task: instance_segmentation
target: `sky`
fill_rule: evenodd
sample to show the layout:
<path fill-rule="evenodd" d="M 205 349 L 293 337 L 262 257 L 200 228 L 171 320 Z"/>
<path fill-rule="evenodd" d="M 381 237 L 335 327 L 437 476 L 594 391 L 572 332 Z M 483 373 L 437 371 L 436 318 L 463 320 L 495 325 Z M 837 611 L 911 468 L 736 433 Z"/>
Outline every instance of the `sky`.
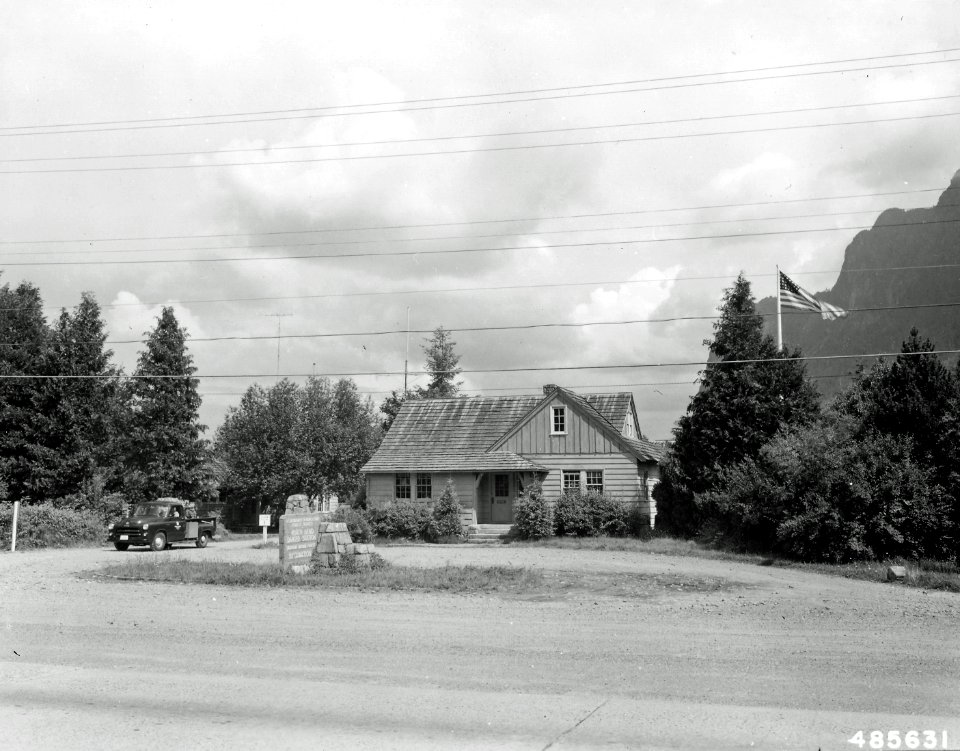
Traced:
<path fill-rule="evenodd" d="M 348 374 L 377 403 L 404 383 L 404 359 L 409 359 L 409 386 L 423 385 L 423 339 L 438 326 L 452 330 L 467 395 L 531 394 L 552 383 L 584 392 L 633 391 L 644 435 L 666 440 L 694 391 L 723 291 L 744 271 L 758 299 L 773 293 L 777 264 L 811 292 L 834 285 L 846 245 L 885 208 L 931 206 L 960 166 L 960 15 L 953 0 L 921 2 L 490 2 L 103 2 L 0 2 L 0 282 L 39 286 L 51 321 L 89 290 L 102 306 L 115 359 L 129 373 L 163 305 L 171 305 L 190 338 L 210 436 L 249 385 Z"/>

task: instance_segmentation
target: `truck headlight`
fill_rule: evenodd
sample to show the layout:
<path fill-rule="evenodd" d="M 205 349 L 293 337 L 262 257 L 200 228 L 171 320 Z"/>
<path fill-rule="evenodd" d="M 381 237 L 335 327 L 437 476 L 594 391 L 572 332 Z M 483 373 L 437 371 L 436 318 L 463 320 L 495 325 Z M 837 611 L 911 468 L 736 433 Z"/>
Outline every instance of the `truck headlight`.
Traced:
<path fill-rule="evenodd" d="M 114 527 L 114 523 L 110 523 L 108 526 L 108 531 L 112 530 Z"/>
<path fill-rule="evenodd" d="M 144 523 L 142 526 L 143 531 L 144 530 L 148 530 L 149 526 L 149 524 L 148 523 Z"/>

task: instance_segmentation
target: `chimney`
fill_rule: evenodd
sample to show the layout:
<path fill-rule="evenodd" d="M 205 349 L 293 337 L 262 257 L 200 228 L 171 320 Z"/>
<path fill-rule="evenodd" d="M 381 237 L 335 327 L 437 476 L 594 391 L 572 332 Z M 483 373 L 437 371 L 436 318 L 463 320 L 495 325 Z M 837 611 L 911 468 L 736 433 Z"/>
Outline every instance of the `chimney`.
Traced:
<path fill-rule="evenodd" d="M 543 393 L 545 396 L 548 395 L 557 389 L 559 387 L 555 384 L 547 384 L 543 386 Z"/>

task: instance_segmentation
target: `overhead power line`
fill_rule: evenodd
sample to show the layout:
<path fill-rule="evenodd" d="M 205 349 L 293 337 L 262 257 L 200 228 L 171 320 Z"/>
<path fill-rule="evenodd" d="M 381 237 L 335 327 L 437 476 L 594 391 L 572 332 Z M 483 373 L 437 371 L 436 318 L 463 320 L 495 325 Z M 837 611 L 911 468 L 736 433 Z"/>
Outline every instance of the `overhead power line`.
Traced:
<path fill-rule="evenodd" d="M 610 212 L 485 219 L 414 224 L 269 231 L 253 233 L 233 233 L 91 238 L 14 240 L 0 240 L 0 245 L 51 244 L 109 242 L 124 242 L 271 236 L 297 234 L 321 234 L 330 233 L 432 228 L 458 226 L 546 221 L 679 212 L 762 206 L 894 196 L 918 193 L 943 192 L 944 188 L 940 187 L 918 188 L 893 191 L 783 199 L 774 199 L 763 201 L 642 209 Z"/>
<path fill-rule="evenodd" d="M 255 256 L 241 256 L 210 258 L 76 260 L 11 262 L 1 264 L 6 267 L 49 266 L 88 266 L 244 262 L 265 261 L 358 258 L 374 257 L 378 258 L 412 256 L 448 255 L 540 250 L 545 249 L 568 249 L 588 247 L 633 245 L 720 239 L 740 239 L 744 238 L 873 229 L 875 225 L 856 225 L 843 227 L 809 228 L 721 234 L 708 234 L 682 237 L 660 238 L 622 239 L 603 241 L 496 247 L 393 251 L 328 254 L 298 254 Z M 924 222 L 887 223 L 877 228 L 882 229 L 905 226 L 919 226 L 956 223 L 960 220 L 949 219 Z"/>
<path fill-rule="evenodd" d="M 938 101 L 960 98 L 960 94 L 945 95 L 896 100 L 761 111 L 671 119 L 532 130 L 480 133 L 386 140 L 294 145 L 201 150 L 42 157 L 31 157 L 0 159 L 0 164 L 5 163 L 99 160 L 196 156 L 336 148 L 447 141 L 452 140 L 527 136 L 662 125 L 740 118 L 793 114 Z"/>
<path fill-rule="evenodd" d="M 712 361 L 684 361 L 612 364 L 495 368 L 457 369 L 458 374 L 533 372 L 562 372 L 578 370 L 621 370 L 672 367 L 688 367 L 723 366 L 783 362 L 846 360 L 857 360 L 866 358 L 928 356 L 933 355 L 960 354 L 960 348 L 919 352 L 878 352 L 855 354 L 743 359 Z M 50 380 L 91 380 L 104 379 L 127 380 L 153 380 L 277 378 L 305 378 L 313 376 L 331 377 L 380 376 L 402 376 L 403 370 L 390 371 L 355 371 L 312 373 L 261 373 L 153 375 L 122 374 L 104 375 L 18 374 L 1 374 L 0 379 L 5 380 L 31 379 Z M 426 371 L 412 371 L 408 375 L 431 375 L 435 373 Z"/>
<path fill-rule="evenodd" d="M 482 234 L 425 236 L 384 239 L 339 240 L 305 243 L 270 243 L 254 245 L 238 245 L 137 248 L 114 248 L 99 250 L 92 248 L 85 248 L 74 251 L 48 250 L 0 251 L 3 256 L 80 255 L 168 253 L 203 251 L 243 250 L 269 248 L 292 248 L 327 247 L 458 240 L 476 240 L 518 236 L 518 232 Z M 657 229 L 722 224 L 738 224 L 796 219 L 826 218 L 878 213 L 876 209 L 855 211 L 821 213 L 726 219 L 712 219 L 687 222 L 663 223 L 606 227 L 592 227 L 556 230 L 540 230 L 524 233 L 525 237 L 608 232 L 642 229 Z"/>
<path fill-rule="evenodd" d="M 805 71 L 719 80 L 677 82 L 685 79 L 739 75 L 743 73 L 709 73 L 653 79 L 529 90 L 523 94 L 542 94 L 538 96 L 521 96 L 513 93 L 455 96 L 422 100 L 409 100 L 383 104 L 334 105 L 304 109 L 276 110 L 268 117 L 251 117 L 259 113 L 173 117 L 149 119 L 0 127 L 0 137 L 57 135 L 81 133 L 206 126 L 323 118 L 487 106 L 636 93 L 661 90 L 733 84 L 920 66 L 959 62 L 960 58 L 947 58 L 839 68 L 828 70 Z M 755 69 L 743 72 L 765 72 L 820 65 L 840 65 L 846 63 L 807 63 Z M 904 57 L 924 54 L 949 54 L 960 49 L 923 53 L 905 53 Z M 850 62 L 887 59 L 887 56 L 857 59 Z M 651 86 L 634 86 L 646 83 L 658 83 Z M 612 88 L 617 86 L 629 86 L 633 88 Z"/>
<path fill-rule="evenodd" d="M 636 319 L 578 322 L 550 322 L 493 326 L 452 326 L 447 331 L 459 333 L 522 331 L 553 328 L 560 329 L 577 329 L 595 327 L 678 322 L 700 320 L 716 320 L 717 314 Z M 190 343 L 253 341 L 268 341 L 334 338 L 368 337 L 407 334 L 428 335 L 433 333 L 433 329 L 402 329 L 343 332 L 325 332 L 253 335 L 232 335 L 189 338 Z M 846 308 L 847 312 L 867 312 L 960 307 L 960 302 L 946 302 L 905 305 Z M 143 344 L 143 338 L 106 340 L 104 344 L 114 345 L 123 344 Z M 786 316 L 802 316 L 819 315 L 819 311 L 799 310 L 786 310 L 781 313 Z M 11 342 L 0 342 L 0 346 L 19 346 Z M 78 344 L 95 344 L 99 342 L 89 341 Z"/>
<path fill-rule="evenodd" d="M 625 286 L 643 284 L 656 284 L 692 281 L 730 280 L 729 274 L 638 279 L 612 279 L 591 281 L 469 287 L 404 289 L 383 291 L 326 293 L 306 295 L 270 296 L 223 298 L 216 298 L 155 301 L 144 301 L 101 304 L 100 308 L 151 307 L 163 305 L 187 305 L 238 302 L 258 302 L 382 296 L 439 294 L 473 292 L 490 292 L 613 285 Z M 845 273 L 888 272 L 949 269 L 960 268 L 960 264 L 938 264 L 934 265 L 886 267 L 867 267 L 856 269 L 847 269 Z M 820 269 L 822 270 L 792 271 L 790 276 L 807 276 L 840 273 L 842 269 Z M 776 277 L 776 272 L 764 273 L 748 273 L 749 278 Z M 44 305 L 43 310 L 61 310 L 70 306 L 64 305 Z M 0 308 L 0 313 L 28 309 L 21 307 Z"/>
<path fill-rule="evenodd" d="M 116 172 L 221 168 L 251 166 L 269 166 L 299 164 L 440 156 L 476 153 L 487 153 L 631 143 L 786 131 L 916 120 L 944 118 L 960 115 L 960 111 L 955 112 L 902 116 L 838 122 L 774 126 L 758 128 L 692 133 L 670 134 L 581 141 L 468 148 L 431 151 L 302 158 L 298 159 L 197 163 L 172 165 L 144 165 L 16 170 L 0 170 L 0 174 L 13 175 Z"/>

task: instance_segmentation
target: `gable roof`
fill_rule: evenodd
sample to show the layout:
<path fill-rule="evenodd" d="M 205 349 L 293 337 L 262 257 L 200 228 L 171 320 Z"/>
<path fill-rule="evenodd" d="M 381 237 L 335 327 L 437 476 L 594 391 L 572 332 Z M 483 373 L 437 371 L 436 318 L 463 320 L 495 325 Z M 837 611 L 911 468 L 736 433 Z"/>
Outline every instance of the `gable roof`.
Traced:
<path fill-rule="evenodd" d="M 368 463 L 362 468 L 361 472 L 418 470 L 427 471 L 482 471 L 496 469 L 535 470 L 540 466 L 510 452 L 489 452 L 490 447 L 540 400 L 536 395 L 526 396 L 444 398 L 405 401 L 377 451 Z"/>
<path fill-rule="evenodd" d="M 601 415 L 617 429 L 621 429 L 627 416 L 631 414 L 632 393 L 627 392 L 605 394 L 583 394 L 582 398 L 587 402 Z"/>
<path fill-rule="evenodd" d="M 624 436 L 621 431 L 622 419 L 618 424 L 614 424 L 591 403 L 588 397 L 593 396 L 612 413 L 613 409 L 619 405 L 622 394 L 609 394 L 581 395 L 559 386 L 552 386 L 546 395 L 506 433 L 493 445 L 494 450 L 502 445 L 537 413 L 545 405 L 558 396 L 563 400 L 575 406 L 584 417 L 616 444 L 626 451 L 642 461 L 660 462 L 664 452 L 655 444 L 644 439 L 635 439 Z M 632 403 L 632 396 L 627 392 L 628 406 Z M 607 400 L 603 397 L 616 397 Z"/>
<path fill-rule="evenodd" d="M 515 453 L 497 449 L 503 440 L 521 426 L 543 404 L 559 392 L 589 419 L 630 453 L 644 461 L 659 461 L 663 451 L 649 441 L 625 438 L 620 432 L 625 417 L 631 408 L 632 397 L 629 393 L 580 395 L 556 386 L 546 396 L 534 395 L 491 397 L 466 397 L 435 399 L 408 399 L 403 404 L 377 451 L 360 472 L 453 471 L 482 471 L 505 470 L 528 471 L 545 470 L 541 466 Z"/>

